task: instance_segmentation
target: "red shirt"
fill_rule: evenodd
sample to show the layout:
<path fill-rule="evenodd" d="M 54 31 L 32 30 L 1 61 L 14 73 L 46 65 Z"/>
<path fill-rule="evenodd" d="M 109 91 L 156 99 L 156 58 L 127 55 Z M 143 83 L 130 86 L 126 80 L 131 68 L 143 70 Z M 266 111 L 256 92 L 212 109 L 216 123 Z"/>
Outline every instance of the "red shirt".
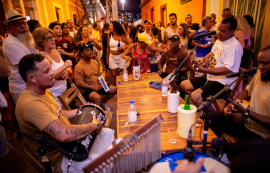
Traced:
<path fill-rule="evenodd" d="M 137 43 L 133 43 L 135 44 L 134 51 L 132 55 L 132 64 L 131 68 L 133 71 L 134 62 L 135 64 L 135 58 L 137 61 L 137 65 L 141 66 L 140 67 L 140 73 L 144 73 L 147 72 L 148 69 L 150 69 L 150 64 L 146 50 L 145 48 L 142 54 L 138 54 L 137 51 Z"/>

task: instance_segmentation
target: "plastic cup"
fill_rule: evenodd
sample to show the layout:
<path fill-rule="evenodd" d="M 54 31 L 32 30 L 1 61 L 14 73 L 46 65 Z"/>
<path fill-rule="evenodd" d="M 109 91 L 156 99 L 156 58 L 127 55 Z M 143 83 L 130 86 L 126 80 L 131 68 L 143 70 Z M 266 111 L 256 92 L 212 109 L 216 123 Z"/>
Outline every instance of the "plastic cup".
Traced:
<path fill-rule="evenodd" d="M 176 128 L 172 127 L 168 127 L 168 131 L 169 141 L 171 143 L 176 143 L 177 139 L 177 135 Z"/>

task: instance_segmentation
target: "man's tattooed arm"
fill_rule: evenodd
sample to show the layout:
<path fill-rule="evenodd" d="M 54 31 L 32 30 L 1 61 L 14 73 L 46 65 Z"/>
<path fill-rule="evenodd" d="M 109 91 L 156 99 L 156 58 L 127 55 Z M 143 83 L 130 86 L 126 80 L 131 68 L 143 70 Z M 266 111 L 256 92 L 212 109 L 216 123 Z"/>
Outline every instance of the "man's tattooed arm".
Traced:
<path fill-rule="evenodd" d="M 57 140 L 62 142 L 66 142 L 75 141 L 80 139 L 86 136 L 92 132 L 96 130 L 96 128 L 95 124 L 91 123 L 90 123 L 83 125 L 67 125 L 63 124 L 60 120 L 55 120 L 45 127 L 43 131 L 51 136 Z"/>

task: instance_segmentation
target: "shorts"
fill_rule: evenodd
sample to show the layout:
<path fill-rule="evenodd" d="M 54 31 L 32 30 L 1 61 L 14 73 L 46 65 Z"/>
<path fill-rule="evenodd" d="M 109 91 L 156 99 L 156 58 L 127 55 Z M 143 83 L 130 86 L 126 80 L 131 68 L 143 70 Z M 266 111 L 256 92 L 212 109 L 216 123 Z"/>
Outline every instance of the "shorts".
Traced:
<path fill-rule="evenodd" d="M 122 56 L 122 54 L 118 55 L 112 55 L 110 52 L 109 59 L 109 68 L 111 69 L 115 69 L 119 68 L 120 69 L 124 69 L 126 66 L 126 61 Z"/>
<path fill-rule="evenodd" d="M 104 89 L 102 88 L 98 91 L 96 91 L 92 89 L 89 89 L 82 93 L 82 96 L 86 99 L 84 100 L 89 101 L 89 95 L 93 92 L 97 92 L 100 96 L 100 94 L 105 95 L 106 95 L 106 93 Z M 108 87 L 110 87 L 109 83 L 108 85 L 107 83 Z"/>
<path fill-rule="evenodd" d="M 204 101 L 205 101 L 207 97 L 211 95 L 213 96 L 223 89 L 224 87 L 224 85 L 216 81 L 207 81 L 206 77 L 197 77 L 190 79 L 190 81 L 193 86 L 194 90 L 198 89 L 199 87 L 203 91 L 201 95 Z M 225 92 L 220 96 L 222 96 L 230 94 L 231 90 L 229 90 Z"/>

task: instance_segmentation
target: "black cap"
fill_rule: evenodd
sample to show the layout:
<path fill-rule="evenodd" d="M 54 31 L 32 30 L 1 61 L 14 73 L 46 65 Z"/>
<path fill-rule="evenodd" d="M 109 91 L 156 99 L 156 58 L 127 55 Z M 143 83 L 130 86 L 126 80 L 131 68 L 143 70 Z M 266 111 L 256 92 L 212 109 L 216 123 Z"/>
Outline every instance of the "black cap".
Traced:
<path fill-rule="evenodd" d="M 180 39 L 178 35 L 173 35 L 173 36 L 168 39 L 171 40 L 173 39 L 176 40 L 180 40 Z"/>
<path fill-rule="evenodd" d="M 78 49 L 80 54 L 82 52 L 87 48 L 90 47 L 93 52 L 93 45 L 91 44 L 83 44 L 81 45 L 80 45 Z"/>

